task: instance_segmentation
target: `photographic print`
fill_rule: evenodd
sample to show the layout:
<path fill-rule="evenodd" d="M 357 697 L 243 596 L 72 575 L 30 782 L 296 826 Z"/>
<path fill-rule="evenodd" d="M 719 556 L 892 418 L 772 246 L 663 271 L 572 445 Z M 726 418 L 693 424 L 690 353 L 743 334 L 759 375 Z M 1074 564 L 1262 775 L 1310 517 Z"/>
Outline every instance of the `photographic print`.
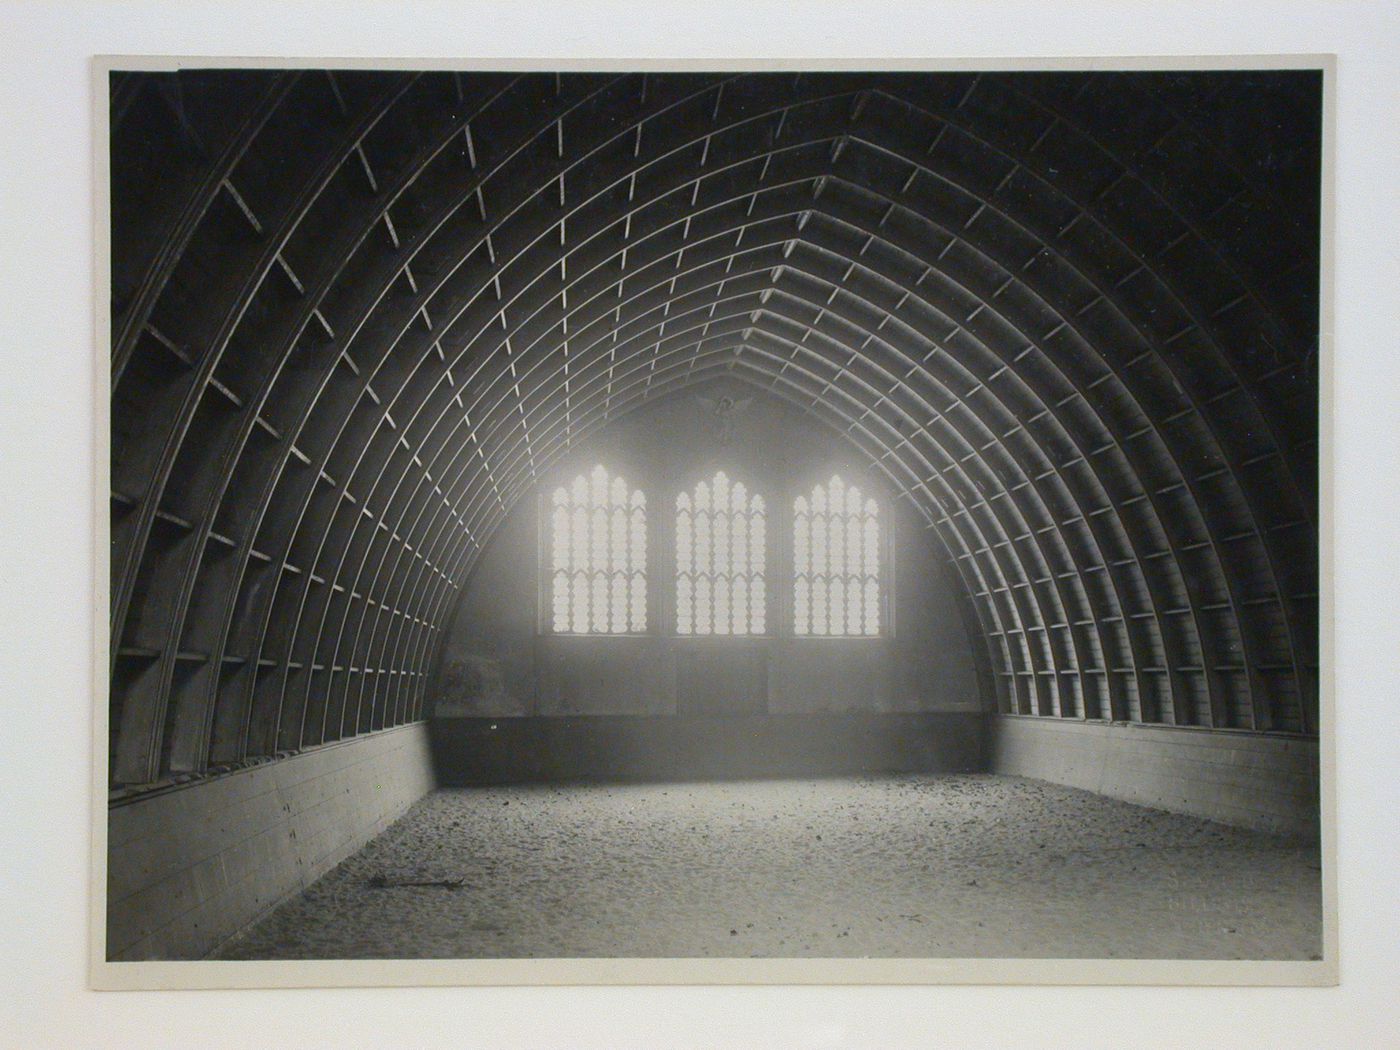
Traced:
<path fill-rule="evenodd" d="M 1325 419 L 1326 60 L 1248 59 L 936 68 L 521 68 L 106 59 L 97 72 L 106 343 L 110 590 L 96 778 L 101 784 L 93 982 L 106 987 L 362 982 L 989 980 L 1318 984 L 1335 980 L 1324 781 L 1328 735 Z"/>

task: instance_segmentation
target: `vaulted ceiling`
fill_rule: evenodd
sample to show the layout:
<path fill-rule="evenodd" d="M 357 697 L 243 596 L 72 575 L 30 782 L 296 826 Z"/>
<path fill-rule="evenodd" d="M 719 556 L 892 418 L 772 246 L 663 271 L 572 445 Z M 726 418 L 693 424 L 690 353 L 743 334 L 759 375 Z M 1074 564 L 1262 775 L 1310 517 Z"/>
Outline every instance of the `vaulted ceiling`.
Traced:
<path fill-rule="evenodd" d="M 652 399 L 722 374 L 792 403 L 850 439 L 919 515 L 965 585 L 989 707 L 1006 712 L 1292 732 L 1315 730 L 1317 650 L 1317 276 L 1320 77 L 1317 73 L 548 74 L 195 70 L 111 76 L 112 782 L 133 787 L 261 758 L 419 718 L 443 626 L 485 543 L 543 470 L 604 425 Z"/>

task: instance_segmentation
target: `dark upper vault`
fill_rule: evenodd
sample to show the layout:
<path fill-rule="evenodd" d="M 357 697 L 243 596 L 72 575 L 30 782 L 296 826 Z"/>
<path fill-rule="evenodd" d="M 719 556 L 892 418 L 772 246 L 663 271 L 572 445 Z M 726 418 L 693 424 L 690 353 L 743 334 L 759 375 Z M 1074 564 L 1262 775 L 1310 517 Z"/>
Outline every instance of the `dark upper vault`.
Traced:
<path fill-rule="evenodd" d="M 541 74 L 195 70 L 111 75 L 111 782 L 132 787 L 418 719 L 445 621 L 485 542 L 542 471 L 611 420 L 663 395 L 723 374 L 787 401 L 844 435 L 920 515 L 962 584 L 981 637 L 976 657 L 989 710 L 1301 733 L 1316 731 L 1318 227 L 1321 75 L 1313 72 L 920 74 Z"/>

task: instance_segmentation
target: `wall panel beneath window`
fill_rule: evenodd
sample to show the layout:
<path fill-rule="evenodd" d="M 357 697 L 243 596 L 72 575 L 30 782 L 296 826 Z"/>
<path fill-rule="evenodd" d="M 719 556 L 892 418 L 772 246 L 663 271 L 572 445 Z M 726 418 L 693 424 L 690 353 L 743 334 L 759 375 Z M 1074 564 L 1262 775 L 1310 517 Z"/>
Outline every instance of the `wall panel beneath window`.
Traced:
<path fill-rule="evenodd" d="M 525 669 L 529 676 L 518 683 L 513 713 L 555 716 L 572 715 L 645 715 L 674 712 L 674 676 L 671 672 L 669 652 L 663 640 L 651 638 L 566 638 L 541 638 L 534 643 L 535 660 L 532 668 Z M 533 683 L 534 698 L 526 692 Z"/>
<path fill-rule="evenodd" d="M 913 714 L 786 715 L 703 717 L 442 718 L 431 722 L 433 758 L 440 787 L 588 779 L 748 778 L 850 774 L 978 772 L 985 768 L 985 715 Z"/>

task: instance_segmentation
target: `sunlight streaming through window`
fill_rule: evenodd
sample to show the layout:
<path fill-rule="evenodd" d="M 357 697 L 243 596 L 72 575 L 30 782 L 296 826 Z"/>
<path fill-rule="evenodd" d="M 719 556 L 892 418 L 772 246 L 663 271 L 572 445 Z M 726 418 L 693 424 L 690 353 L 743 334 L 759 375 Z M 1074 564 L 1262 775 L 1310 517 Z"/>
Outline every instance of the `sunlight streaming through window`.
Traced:
<path fill-rule="evenodd" d="M 676 631 L 684 635 L 756 635 L 766 633 L 766 593 L 764 575 L 766 543 L 765 505 L 761 496 L 749 493 L 743 482 L 732 482 L 722 470 L 709 481 L 700 481 L 691 493 L 681 492 L 676 499 Z"/>
<path fill-rule="evenodd" d="M 556 633 L 628 633 L 646 630 L 646 521 L 645 498 L 640 490 L 630 490 L 622 478 L 611 478 L 600 464 L 589 475 L 576 477 L 571 486 L 556 488 L 551 500 L 552 627 Z"/>
<path fill-rule="evenodd" d="M 878 507 L 874 499 L 864 499 L 856 486 L 847 487 L 837 475 L 826 485 L 817 485 L 808 496 L 798 496 L 794 503 L 794 633 L 800 635 L 846 636 L 877 635 L 880 631 L 879 557 Z"/>

